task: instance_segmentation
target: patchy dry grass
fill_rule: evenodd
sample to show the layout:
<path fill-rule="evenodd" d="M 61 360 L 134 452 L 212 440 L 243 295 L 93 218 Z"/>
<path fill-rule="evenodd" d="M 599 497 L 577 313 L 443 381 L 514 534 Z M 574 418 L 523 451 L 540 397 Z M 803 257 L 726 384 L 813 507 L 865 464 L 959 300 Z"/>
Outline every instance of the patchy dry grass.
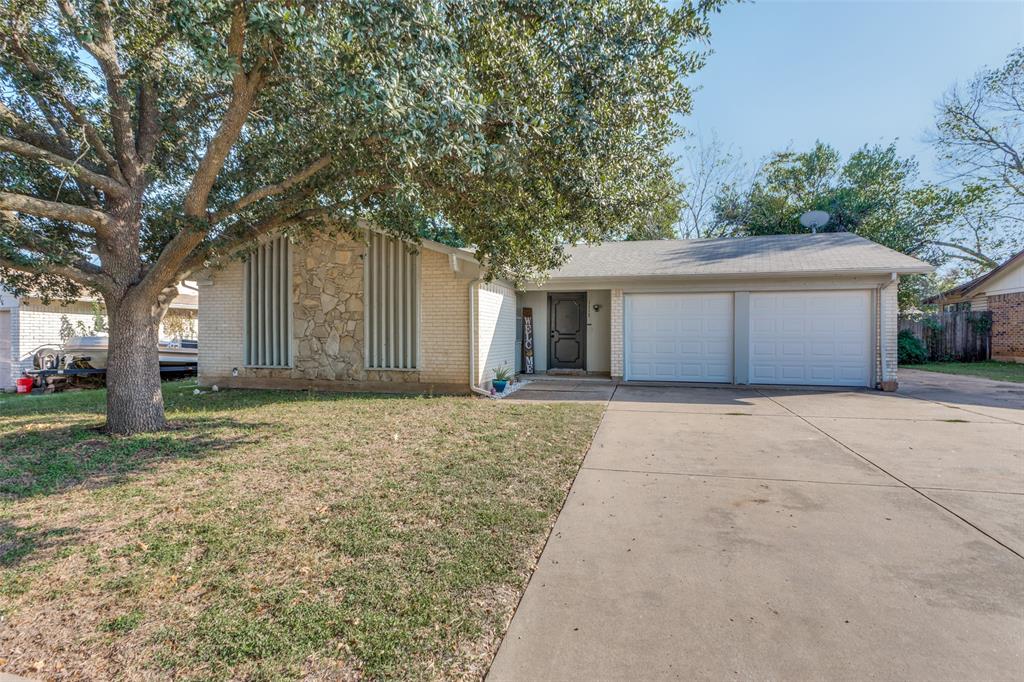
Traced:
<path fill-rule="evenodd" d="M 235 391 L 193 396 L 191 382 L 165 387 L 171 430 L 157 434 L 113 438 L 101 434 L 103 391 L 0 399 L 0 670 L 51 679 L 245 679 L 477 678 L 485 671 L 600 417 L 600 406 L 573 404 L 512 404 L 454 397 L 393 397 Z"/>

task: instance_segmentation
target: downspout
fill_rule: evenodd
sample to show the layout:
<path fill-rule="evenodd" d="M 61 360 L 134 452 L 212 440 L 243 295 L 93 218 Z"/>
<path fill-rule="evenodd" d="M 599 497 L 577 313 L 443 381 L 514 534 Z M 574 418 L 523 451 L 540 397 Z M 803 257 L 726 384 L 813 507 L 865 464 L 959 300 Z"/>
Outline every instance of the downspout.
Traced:
<path fill-rule="evenodd" d="M 478 284 L 482 281 L 482 278 L 478 277 L 469 283 L 468 287 L 469 307 L 469 382 L 469 386 L 472 392 L 489 397 L 490 393 L 481 388 L 476 385 L 477 376 L 476 369 L 476 355 L 477 321 L 475 299 Z"/>

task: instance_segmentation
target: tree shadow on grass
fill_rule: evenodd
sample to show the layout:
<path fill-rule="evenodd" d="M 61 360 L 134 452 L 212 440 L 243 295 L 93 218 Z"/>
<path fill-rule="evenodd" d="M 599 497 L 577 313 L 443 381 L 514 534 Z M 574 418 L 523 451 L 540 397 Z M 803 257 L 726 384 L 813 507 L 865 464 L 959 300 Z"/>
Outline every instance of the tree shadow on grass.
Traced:
<path fill-rule="evenodd" d="M 60 553 L 63 548 L 76 546 L 80 541 L 82 533 L 81 529 L 66 526 L 43 528 L 36 525 L 20 526 L 6 519 L 0 519 L 0 569 L 11 569 L 28 562 L 29 558 L 40 552 L 45 552 L 51 555 Z M 5 580 L 0 587 L 0 595 L 15 593 L 19 590 L 19 584 L 13 578 L 9 581 Z"/>
<path fill-rule="evenodd" d="M 106 435 L 102 430 L 102 421 L 91 419 L 67 426 L 47 427 L 35 419 L 36 428 L 20 428 L 0 438 L 0 501 L 56 494 L 76 485 L 97 488 L 123 483 L 131 475 L 146 472 L 170 461 L 202 459 L 229 449 L 259 443 L 262 432 L 272 428 L 272 423 L 239 420 L 224 416 L 210 417 L 192 415 L 186 420 L 171 423 L 168 429 L 160 432 L 123 437 Z"/>

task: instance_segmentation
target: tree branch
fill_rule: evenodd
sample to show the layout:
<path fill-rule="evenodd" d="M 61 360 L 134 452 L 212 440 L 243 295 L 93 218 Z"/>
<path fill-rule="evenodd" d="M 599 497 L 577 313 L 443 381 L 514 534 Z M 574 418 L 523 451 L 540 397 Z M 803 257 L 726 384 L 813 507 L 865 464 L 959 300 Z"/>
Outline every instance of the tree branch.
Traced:
<path fill-rule="evenodd" d="M 205 239 L 211 225 L 207 211 L 209 194 L 232 148 L 237 141 L 255 101 L 255 97 L 263 83 L 265 60 L 259 59 L 249 73 L 245 71 L 243 63 L 247 16 L 243 2 L 235 0 L 228 37 L 228 55 L 234 59 L 236 68 L 232 81 L 232 93 L 225 113 L 216 131 L 210 140 L 184 197 L 183 206 L 185 215 L 196 222 L 196 227 L 180 230 L 164 248 L 140 285 L 152 289 L 154 293 L 173 281 L 186 259 Z M 205 224 L 207 229 L 199 229 L 198 224 Z"/>
<path fill-rule="evenodd" d="M 94 19 L 98 30 L 98 40 L 93 42 L 84 38 L 80 29 L 84 27 L 84 23 L 73 4 L 68 0 L 59 0 L 59 5 L 68 22 L 70 27 L 82 46 L 96 61 L 103 71 L 108 98 L 110 102 L 110 120 L 113 133 L 115 150 L 119 158 L 121 170 L 130 183 L 140 170 L 131 123 L 131 108 L 124 91 L 124 76 L 118 61 L 116 39 L 108 0 L 100 0 L 95 3 Z"/>
<path fill-rule="evenodd" d="M 313 176 L 321 170 L 329 166 L 333 159 L 332 153 L 321 157 L 300 171 L 285 179 L 275 184 L 263 187 L 247 194 L 230 206 L 211 214 L 210 223 L 215 224 L 228 217 L 238 213 L 259 200 L 282 193 Z"/>
<path fill-rule="evenodd" d="M 106 213 L 96 210 L 70 204 L 39 199 L 31 196 L 0 191 L 0 210 L 13 211 L 39 217 L 88 225 L 96 229 L 98 236 L 107 237 L 115 224 L 114 219 Z"/>
<path fill-rule="evenodd" d="M 121 170 L 117 162 L 107 149 L 98 132 L 81 111 L 62 91 L 52 78 L 51 74 L 36 63 L 29 52 L 19 42 L 17 33 L 12 33 L 8 38 L 8 45 L 13 53 L 32 77 L 41 82 L 49 85 L 50 94 L 84 132 L 87 141 L 103 162 L 111 176 L 120 181 L 124 180 Z M 50 107 L 48 102 L 23 83 L 19 86 L 29 94 L 58 136 L 69 143 L 70 139 Z"/>
<path fill-rule="evenodd" d="M 190 217 L 206 219 L 207 204 L 209 193 L 231 149 L 239 136 L 253 104 L 262 80 L 262 73 L 257 66 L 250 75 L 245 72 L 242 61 L 245 39 L 246 13 L 242 2 L 235 0 L 228 40 L 228 53 L 235 60 L 236 68 L 232 83 L 232 95 L 220 125 L 208 144 L 184 199 L 184 213 Z"/>
<path fill-rule="evenodd" d="M 0 117 L 7 120 L 16 139 L 69 159 L 75 156 L 73 144 L 60 130 L 55 129 L 56 140 L 50 135 L 38 130 L 35 125 L 31 124 L 0 101 Z M 98 195 L 88 183 L 76 177 L 75 182 L 83 198 L 92 208 L 101 209 L 101 204 Z M 89 170 L 96 172 L 91 165 L 79 158 L 78 163 Z M 60 122 L 54 122 L 58 127 Z"/>
<path fill-rule="evenodd" d="M 0 152 L 5 151 L 26 158 L 41 160 L 58 169 L 62 170 L 111 196 L 118 197 L 123 197 L 127 195 L 128 188 L 113 179 L 90 170 L 77 161 L 16 139 L 0 135 Z"/>
<path fill-rule="evenodd" d="M 955 254 L 949 254 L 953 257 L 969 260 L 992 267 L 995 267 L 999 264 L 994 260 L 977 251 L 956 243 L 941 241 L 932 239 L 931 243 L 937 246 L 954 249 L 959 251 L 967 255 Z"/>
<path fill-rule="evenodd" d="M 109 291 L 108 283 L 105 277 L 88 273 L 69 265 L 33 262 L 23 262 L 10 259 L 0 255 L 0 267 L 30 274 L 56 275 L 101 292 Z"/>
<path fill-rule="evenodd" d="M 310 208 L 295 212 L 282 211 L 263 219 L 252 225 L 235 231 L 231 235 L 226 234 L 215 240 L 200 251 L 192 254 L 182 265 L 179 273 L 182 277 L 202 266 L 207 256 L 212 253 L 232 255 L 248 243 L 268 233 L 307 221 L 327 217 L 345 205 L 339 204 Z"/>
<path fill-rule="evenodd" d="M 159 114 L 156 95 L 153 83 L 147 81 L 140 88 L 138 99 L 138 121 L 137 146 L 136 150 L 141 162 L 146 165 L 151 161 L 156 148 L 159 128 L 158 121 Z"/>

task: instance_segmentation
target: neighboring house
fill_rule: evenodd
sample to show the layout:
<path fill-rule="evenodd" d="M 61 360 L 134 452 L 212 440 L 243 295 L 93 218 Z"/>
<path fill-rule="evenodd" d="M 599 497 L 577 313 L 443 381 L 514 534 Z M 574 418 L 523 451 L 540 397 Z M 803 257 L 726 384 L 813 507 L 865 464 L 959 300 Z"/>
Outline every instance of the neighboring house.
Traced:
<path fill-rule="evenodd" d="M 1024 251 L 1021 251 L 994 269 L 966 283 L 927 299 L 925 303 L 940 305 L 943 311 L 967 310 L 972 311 L 990 311 L 992 315 L 992 358 L 999 360 L 1024 362 Z"/>
<path fill-rule="evenodd" d="M 486 389 L 496 367 L 520 365 L 523 308 L 532 309 L 536 371 L 588 372 L 627 381 L 654 381 L 896 387 L 897 282 L 900 274 L 931 272 L 932 266 L 851 234 L 792 235 L 733 239 L 618 242 L 569 248 L 570 260 L 543 283 L 515 288 L 508 282 L 487 280 L 472 251 L 425 241 L 416 249 L 371 231 L 367 240 L 325 238 L 295 245 L 280 237 L 264 243 L 249 260 L 206 272 L 199 280 L 199 320 L 204 332 L 199 361 L 199 381 L 205 385 L 459 391 Z"/>
<path fill-rule="evenodd" d="M 16 380 L 24 370 L 32 368 L 34 352 L 42 346 L 60 346 L 67 334 L 92 334 L 98 327 L 105 328 L 106 316 L 101 301 L 86 295 L 73 302 L 55 302 L 45 303 L 37 297 L 16 297 L 0 289 L 0 391 L 12 389 Z M 179 284 L 179 293 L 170 308 L 161 327 L 161 338 L 175 338 L 185 329 L 194 334 L 197 329 L 198 294 L 194 282 Z"/>

